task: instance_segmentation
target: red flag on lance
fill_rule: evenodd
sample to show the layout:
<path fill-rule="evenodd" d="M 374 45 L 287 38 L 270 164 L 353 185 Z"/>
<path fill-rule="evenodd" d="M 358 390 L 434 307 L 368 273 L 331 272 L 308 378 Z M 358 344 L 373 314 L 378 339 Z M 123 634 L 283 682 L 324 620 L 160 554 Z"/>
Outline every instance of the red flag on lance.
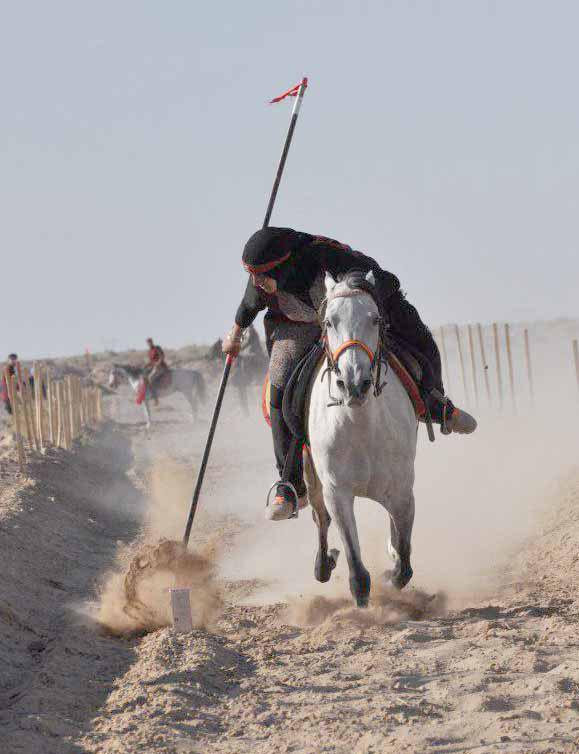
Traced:
<path fill-rule="evenodd" d="M 301 86 L 305 90 L 306 87 L 307 89 L 308 81 L 307 77 L 304 77 L 301 82 L 286 91 L 282 94 L 270 100 L 270 104 L 277 103 L 281 101 L 287 97 L 294 97 L 298 96 Z"/>

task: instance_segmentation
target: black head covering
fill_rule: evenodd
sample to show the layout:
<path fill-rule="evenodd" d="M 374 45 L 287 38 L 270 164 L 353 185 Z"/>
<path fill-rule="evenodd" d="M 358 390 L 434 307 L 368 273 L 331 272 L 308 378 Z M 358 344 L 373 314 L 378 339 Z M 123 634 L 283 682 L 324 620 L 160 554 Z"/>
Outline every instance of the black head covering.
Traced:
<path fill-rule="evenodd" d="M 307 240 L 308 236 L 289 228 L 268 227 L 259 230 L 250 237 L 244 248 L 242 260 L 248 270 L 268 272 L 289 259 Z"/>

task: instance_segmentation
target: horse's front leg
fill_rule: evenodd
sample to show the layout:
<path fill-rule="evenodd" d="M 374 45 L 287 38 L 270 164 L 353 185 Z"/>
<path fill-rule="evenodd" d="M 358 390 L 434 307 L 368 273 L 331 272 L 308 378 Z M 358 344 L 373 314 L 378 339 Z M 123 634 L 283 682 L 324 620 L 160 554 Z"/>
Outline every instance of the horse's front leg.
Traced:
<path fill-rule="evenodd" d="M 182 392 L 183 397 L 186 399 L 190 406 L 192 414 L 193 420 L 196 421 L 197 419 L 197 400 L 194 394 L 190 394 L 188 393 Z"/>
<path fill-rule="evenodd" d="M 146 426 L 147 429 L 150 429 L 151 425 L 151 418 L 150 411 L 147 398 L 143 402 L 143 408 L 145 416 Z"/>
<path fill-rule="evenodd" d="M 345 549 L 350 575 L 350 590 L 359 608 L 368 606 L 371 583 L 370 575 L 362 562 L 356 522 L 354 514 L 354 495 L 350 492 L 343 492 L 334 488 L 324 489 L 323 495 L 330 508 L 332 516 L 339 530 Z"/>
<path fill-rule="evenodd" d="M 322 583 L 329 581 L 332 573 L 336 566 L 339 553 L 338 550 L 333 549 L 328 552 L 328 530 L 332 520 L 325 506 L 321 485 L 318 479 L 316 488 L 314 493 L 309 492 L 309 500 L 312 507 L 312 516 L 317 527 L 319 544 L 318 551 L 316 556 L 314 572 L 316 580 Z"/>
<path fill-rule="evenodd" d="M 411 549 L 411 537 L 414 519 L 415 506 L 413 494 L 411 490 L 410 493 L 395 500 L 389 499 L 385 504 L 390 515 L 390 542 L 388 547 L 390 555 L 394 561 L 394 567 L 389 576 L 394 588 L 401 589 L 407 585 L 412 578 L 413 572 L 410 561 Z"/>

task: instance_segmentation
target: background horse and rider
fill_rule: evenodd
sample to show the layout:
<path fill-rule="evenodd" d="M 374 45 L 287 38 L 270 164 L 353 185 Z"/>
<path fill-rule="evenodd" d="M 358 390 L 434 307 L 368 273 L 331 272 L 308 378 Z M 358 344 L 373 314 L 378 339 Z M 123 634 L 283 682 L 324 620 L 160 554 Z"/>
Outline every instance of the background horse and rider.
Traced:
<path fill-rule="evenodd" d="M 155 391 L 159 397 L 167 397 L 175 393 L 181 394 L 190 406 L 194 420 L 198 417 L 199 406 L 205 402 L 206 396 L 206 387 L 204 375 L 199 370 L 180 368 L 170 368 L 167 373 L 167 378 L 157 383 Z M 146 380 L 146 372 L 145 368 L 128 364 L 114 363 L 110 371 L 108 382 L 110 388 L 114 389 L 123 382 L 128 383 L 137 397 L 142 397 L 142 404 L 147 427 L 151 425 L 150 401 L 152 397 L 150 387 Z"/>

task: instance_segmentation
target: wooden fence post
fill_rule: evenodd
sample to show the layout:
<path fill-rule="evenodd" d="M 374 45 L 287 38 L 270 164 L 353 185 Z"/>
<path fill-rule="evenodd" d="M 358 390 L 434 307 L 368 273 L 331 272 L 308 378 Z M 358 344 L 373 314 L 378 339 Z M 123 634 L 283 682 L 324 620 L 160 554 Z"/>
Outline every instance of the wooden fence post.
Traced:
<path fill-rule="evenodd" d="M 46 398 L 47 406 L 48 436 L 48 440 L 51 445 L 55 445 L 53 408 L 53 396 L 52 391 L 53 385 L 51 375 L 51 370 L 47 366 L 45 373 Z"/>
<path fill-rule="evenodd" d="M 497 376 L 497 389 L 499 401 L 499 407 L 502 411 L 503 405 L 503 388 L 501 370 L 500 351 L 500 347 L 498 331 L 498 325 L 493 322 L 493 329 L 494 345 Z"/>
<path fill-rule="evenodd" d="M 36 427 L 40 449 L 44 450 L 43 412 L 43 371 L 41 366 L 38 362 L 34 362 L 34 396 L 36 416 Z"/>
<path fill-rule="evenodd" d="M 68 388 L 70 383 L 68 378 L 62 383 L 63 397 L 63 412 L 64 414 L 63 419 L 65 442 L 65 448 L 69 450 L 72 448 L 73 436 L 72 431 L 73 431 L 71 415 L 71 407 L 70 392 Z"/>
<path fill-rule="evenodd" d="M 14 425 L 14 431 L 17 447 L 17 452 L 19 468 L 23 474 L 25 470 L 25 463 L 26 459 L 25 455 L 21 427 L 21 416 L 20 401 L 18 391 L 18 383 L 16 375 L 9 375 L 6 371 L 6 380 L 9 397 L 11 405 Z"/>
<path fill-rule="evenodd" d="M 489 405 L 492 405 L 491 391 L 490 387 L 490 383 L 488 371 L 489 369 L 486 357 L 482 328 L 480 322 L 477 326 L 478 335 L 481 357 L 484 377 L 486 394 Z"/>
<path fill-rule="evenodd" d="M 76 428 L 77 430 L 76 421 L 76 403 L 74 393 L 74 380 L 72 375 L 67 375 L 67 397 L 69 404 L 71 447 L 77 435 Z"/>
<path fill-rule="evenodd" d="M 454 326 L 458 349 L 459 361 L 460 365 L 461 373 L 465 396 L 465 401 L 468 408 L 470 404 L 470 396 L 468 388 L 464 363 L 461 341 L 459 327 L 455 324 Z"/>
<path fill-rule="evenodd" d="M 29 446 L 35 448 L 38 453 L 40 449 L 36 432 L 36 423 L 34 413 L 32 397 L 32 389 L 30 383 L 30 377 L 28 369 L 24 369 L 23 374 L 22 389 L 21 396 L 23 401 L 25 418 L 27 430 Z"/>
<path fill-rule="evenodd" d="M 87 389 L 81 382 L 79 386 L 80 414 L 81 412 L 81 426 L 85 428 L 88 426 L 87 409 Z"/>
<path fill-rule="evenodd" d="M 468 335 L 470 355 L 475 399 L 475 404 L 478 408 L 479 402 L 478 383 L 476 375 L 476 364 L 473 335 L 471 323 L 468 326 Z"/>
<path fill-rule="evenodd" d="M 96 419 L 97 423 L 103 422 L 104 416 L 103 405 L 102 392 L 101 390 L 97 388 L 97 404 Z"/>
<path fill-rule="evenodd" d="M 573 346 L 574 358 L 576 377 L 578 389 L 579 389 L 579 347 L 578 340 L 574 339 L 573 342 Z"/>
<path fill-rule="evenodd" d="M 446 347 L 444 331 L 444 326 L 440 326 L 440 338 L 441 348 L 445 373 L 445 392 L 448 394 L 452 393 L 450 371 L 449 371 L 447 351 Z"/>
<path fill-rule="evenodd" d="M 513 362 L 512 358 L 510 334 L 510 328 L 508 323 L 505 323 L 504 330 L 505 328 L 505 336 L 507 356 L 509 376 L 510 389 L 514 412 L 516 412 L 517 408 L 515 391 L 514 380 Z"/>
<path fill-rule="evenodd" d="M 530 348 L 529 333 L 528 329 L 524 329 L 524 336 L 525 354 L 529 387 L 530 394 L 531 404 L 534 404 L 534 386 L 532 365 Z"/>

